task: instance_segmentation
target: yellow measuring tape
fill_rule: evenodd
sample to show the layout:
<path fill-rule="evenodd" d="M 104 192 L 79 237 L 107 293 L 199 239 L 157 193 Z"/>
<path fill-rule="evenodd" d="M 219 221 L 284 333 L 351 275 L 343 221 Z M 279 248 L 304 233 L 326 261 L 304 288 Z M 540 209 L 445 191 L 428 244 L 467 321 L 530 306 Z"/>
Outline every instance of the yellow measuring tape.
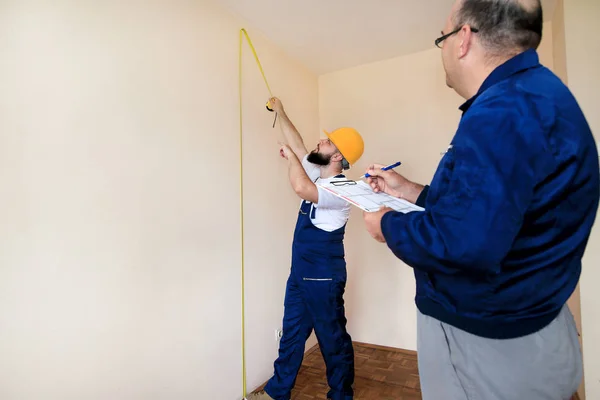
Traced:
<path fill-rule="evenodd" d="M 241 28 L 239 38 L 239 129 L 240 151 L 240 201 L 241 223 L 241 290 L 242 334 L 242 384 L 243 390 L 242 397 L 245 398 L 247 393 L 246 380 L 245 338 L 245 296 L 244 273 L 244 214 L 243 181 L 243 147 L 242 92 L 242 43 L 244 35 L 252 51 L 265 83 L 271 97 L 273 97 L 271 90 L 253 44 L 245 29 Z"/>

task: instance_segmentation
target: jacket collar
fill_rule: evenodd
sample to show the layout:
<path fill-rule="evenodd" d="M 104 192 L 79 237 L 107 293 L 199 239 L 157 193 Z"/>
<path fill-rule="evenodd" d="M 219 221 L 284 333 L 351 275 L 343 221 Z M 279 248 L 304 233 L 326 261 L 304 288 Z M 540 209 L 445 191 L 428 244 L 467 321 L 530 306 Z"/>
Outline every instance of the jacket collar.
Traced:
<path fill-rule="evenodd" d="M 522 71 L 535 67 L 539 65 L 539 57 L 535 49 L 530 49 L 510 59 L 496 68 L 485 80 L 479 89 L 476 95 L 471 98 L 461 105 L 459 108 L 464 114 L 466 112 L 477 98 L 490 87 Z"/>

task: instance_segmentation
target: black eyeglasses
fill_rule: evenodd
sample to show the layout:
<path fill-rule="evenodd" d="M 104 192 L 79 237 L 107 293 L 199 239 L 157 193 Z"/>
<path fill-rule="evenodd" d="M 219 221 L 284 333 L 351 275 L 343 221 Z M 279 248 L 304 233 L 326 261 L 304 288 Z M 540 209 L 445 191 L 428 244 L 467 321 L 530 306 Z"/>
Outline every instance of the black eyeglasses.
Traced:
<path fill-rule="evenodd" d="M 463 28 L 461 27 L 455 30 L 436 39 L 434 43 L 438 48 L 441 48 L 440 44 L 446 39 L 451 36 L 459 32 Z M 470 28 L 471 32 L 476 33 L 479 31 L 479 30 L 475 28 Z"/>

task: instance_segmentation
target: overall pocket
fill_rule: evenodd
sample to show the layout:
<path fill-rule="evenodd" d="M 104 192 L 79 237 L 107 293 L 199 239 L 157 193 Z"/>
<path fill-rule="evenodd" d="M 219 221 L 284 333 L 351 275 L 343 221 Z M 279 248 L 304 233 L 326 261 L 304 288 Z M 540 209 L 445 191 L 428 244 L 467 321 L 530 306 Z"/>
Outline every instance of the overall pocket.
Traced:
<path fill-rule="evenodd" d="M 302 279 L 305 281 L 331 281 L 334 279 L 330 278 L 313 278 L 303 277 Z"/>

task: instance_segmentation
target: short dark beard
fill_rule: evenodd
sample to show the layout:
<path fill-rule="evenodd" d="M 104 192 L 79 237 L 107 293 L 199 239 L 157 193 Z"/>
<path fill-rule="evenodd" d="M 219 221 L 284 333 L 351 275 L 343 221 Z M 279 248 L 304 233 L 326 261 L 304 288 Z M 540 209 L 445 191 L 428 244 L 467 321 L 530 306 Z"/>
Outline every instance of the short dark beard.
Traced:
<path fill-rule="evenodd" d="M 315 151 L 308 153 L 307 161 L 314 164 L 321 166 L 328 166 L 331 160 L 331 155 L 327 156 L 321 154 Z"/>

